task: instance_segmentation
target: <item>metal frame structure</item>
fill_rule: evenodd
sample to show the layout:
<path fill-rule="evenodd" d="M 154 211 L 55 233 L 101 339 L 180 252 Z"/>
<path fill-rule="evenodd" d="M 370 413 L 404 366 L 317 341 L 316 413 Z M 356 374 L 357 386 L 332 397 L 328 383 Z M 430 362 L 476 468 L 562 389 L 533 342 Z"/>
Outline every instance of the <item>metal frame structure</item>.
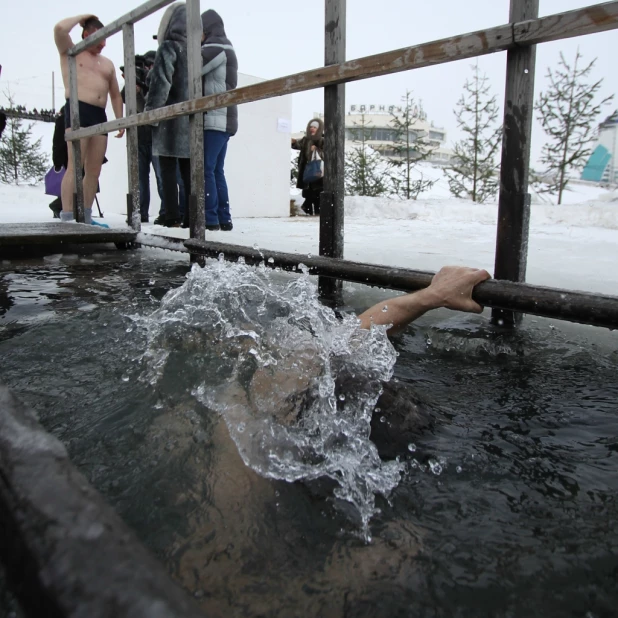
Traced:
<path fill-rule="evenodd" d="M 507 67 L 498 220 L 494 272 L 495 279 L 517 283 L 521 293 L 535 294 L 540 301 L 528 312 L 599 325 L 592 309 L 580 304 L 577 312 L 563 311 L 553 303 L 544 304 L 547 288 L 525 284 L 530 206 L 528 183 L 535 72 L 536 44 L 601 32 L 618 28 L 618 0 L 538 18 L 539 0 L 510 0 L 509 23 L 492 28 L 347 61 L 345 57 L 346 31 L 346 0 L 325 0 L 325 63 L 322 67 L 209 96 L 201 96 L 199 0 L 187 0 L 190 101 L 136 115 L 134 89 L 127 88 L 127 117 L 83 129 L 79 128 L 75 56 L 116 32 L 123 30 L 126 84 L 135 81 L 133 23 L 170 4 L 173 0 L 150 0 L 69 49 L 70 89 L 73 130 L 66 135 L 72 145 L 76 163 L 75 170 L 80 169 L 79 139 L 126 128 L 129 168 L 128 218 L 134 230 L 140 230 L 137 172 L 137 127 L 185 115 L 190 115 L 192 185 L 189 199 L 191 239 L 187 244 L 192 255 L 207 255 L 217 243 L 205 242 L 202 133 L 201 112 L 324 87 L 325 105 L 325 180 L 320 219 L 319 255 L 333 261 L 333 270 L 343 279 L 350 263 L 344 260 L 344 141 L 345 83 L 505 51 L 507 55 Z M 520 318 L 515 301 L 508 306 L 493 302 L 493 322 L 514 326 Z M 618 297 L 585 294 L 582 298 L 601 299 L 610 316 L 603 325 L 618 328 Z M 82 179 L 76 174 L 75 210 L 77 221 L 83 221 L 83 198 Z M 319 277 L 322 294 L 336 296 L 340 285 L 340 279 Z M 297 255 L 299 261 L 306 261 L 305 256 Z"/>

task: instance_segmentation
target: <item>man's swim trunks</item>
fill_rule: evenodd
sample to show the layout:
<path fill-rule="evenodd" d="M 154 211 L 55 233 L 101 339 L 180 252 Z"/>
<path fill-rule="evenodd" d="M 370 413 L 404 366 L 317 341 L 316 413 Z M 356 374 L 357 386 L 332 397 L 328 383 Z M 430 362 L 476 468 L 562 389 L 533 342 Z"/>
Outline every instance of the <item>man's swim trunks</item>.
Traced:
<path fill-rule="evenodd" d="M 79 108 L 80 128 L 90 127 L 107 121 L 107 116 L 104 108 L 103 108 L 80 101 L 79 102 Z M 64 109 L 65 128 L 71 128 L 71 120 L 70 103 L 67 99 Z"/>

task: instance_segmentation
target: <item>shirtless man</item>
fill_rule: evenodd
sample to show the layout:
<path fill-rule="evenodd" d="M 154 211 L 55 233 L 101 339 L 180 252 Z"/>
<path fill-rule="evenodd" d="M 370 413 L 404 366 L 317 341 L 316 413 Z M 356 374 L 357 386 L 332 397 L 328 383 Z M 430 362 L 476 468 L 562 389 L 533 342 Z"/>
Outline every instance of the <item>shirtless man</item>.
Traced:
<path fill-rule="evenodd" d="M 80 127 L 83 128 L 106 122 L 107 118 L 105 111 L 109 94 L 116 119 L 123 117 L 123 104 L 113 63 L 100 54 L 105 46 L 105 41 L 101 41 L 98 45 L 91 47 L 77 56 L 77 68 Z M 54 28 L 54 39 L 59 52 L 66 99 L 65 112 L 65 121 L 66 131 L 70 130 L 71 124 L 69 97 L 70 89 L 69 82 L 68 51 L 74 44 L 69 33 L 78 23 L 82 28 L 82 40 L 104 26 L 94 15 L 86 14 L 61 20 Z M 107 146 L 107 135 L 97 135 L 81 140 L 81 153 L 84 172 L 84 203 L 86 223 L 91 223 L 92 206 L 98 185 L 99 177 Z M 62 210 L 60 217 L 62 221 L 73 221 L 74 168 L 72 148 L 68 148 L 68 165 L 62 184 Z M 116 136 L 120 138 L 125 134 L 122 128 Z"/>

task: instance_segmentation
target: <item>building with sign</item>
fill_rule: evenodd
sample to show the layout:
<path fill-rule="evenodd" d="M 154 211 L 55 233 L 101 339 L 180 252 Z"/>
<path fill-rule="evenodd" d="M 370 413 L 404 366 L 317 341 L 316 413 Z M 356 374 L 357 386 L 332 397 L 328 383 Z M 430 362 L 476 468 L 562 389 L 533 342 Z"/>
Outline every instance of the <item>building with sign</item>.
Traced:
<path fill-rule="evenodd" d="M 388 159 L 395 161 L 400 158 L 395 151 L 395 145 L 396 133 L 392 123 L 393 114 L 402 114 L 402 106 L 390 105 L 360 105 L 356 104 L 349 107 L 345 120 L 346 150 L 352 149 L 360 141 L 360 127 L 365 124 L 365 143 Z M 428 121 L 426 114 L 422 113 L 410 132 L 410 142 L 415 141 L 418 135 L 422 135 L 431 146 L 432 150 L 427 160 L 435 164 L 444 165 L 449 163 L 454 153 L 446 144 L 447 135 L 445 129 L 435 126 L 433 122 Z M 291 136 L 300 139 L 305 133 L 301 132 Z M 323 114 L 316 112 L 313 116 L 323 118 Z"/>
<path fill-rule="evenodd" d="M 612 115 L 608 117 L 599 125 L 596 145 L 581 175 L 582 180 L 600 183 L 613 184 L 618 183 L 618 109 Z"/>
<path fill-rule="evenodd" d="M 365 126 L 364 130 L 366 142 L 369 146 L 391 160 L 396 160 L 400 158 L 395 150 L 396 132 L 392 123 L 393 115 L 401 115 L 403 111 L 401 106 L 389 105 L 357 105 L 351 105 L 345 119 L 346 145 L 351 147 L 360 140 L 360 126 Z M 436 126 L 427 119 L 427 114 L 420 112 L 418 120 L 410 131 L 410 141 L 414 142 L 420 134 L 431 147 L 431 152 L 427 160 L 437 164 L 448 164 L 454 152 L 446 145 L 447 134 L 444 129 Z"/>

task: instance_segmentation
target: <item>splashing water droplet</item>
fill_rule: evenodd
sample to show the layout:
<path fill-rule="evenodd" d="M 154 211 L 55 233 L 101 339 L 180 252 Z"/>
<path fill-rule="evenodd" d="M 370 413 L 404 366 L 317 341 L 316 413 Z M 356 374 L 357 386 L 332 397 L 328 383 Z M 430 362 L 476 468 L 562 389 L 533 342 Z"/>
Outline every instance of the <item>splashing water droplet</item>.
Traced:
<path fill-rule="evenodd" d="M 382 312 L 386 313 L 388 310 L 388 306 L 386 305 L 382 308 Z"/>
<path fill-rule="evenodd" d="M 131 333 L 133 331 L 133 327 L 128 327 L 126 330 L 127 333 Z"/>
<path fill-rule="evenodd" d="M 458 474 L 462 472 L 462 467 L 458 465 L 456 468 L 456 471 Z"/>
<path fill-rule="evenodd" d="M 343 401 L 347 400 L 346 399 L 345 395 L 341 394 L 339 396 L 339 400 L 343 402 Z"/>
<path fill-rule="evenodd" d="M 427 346 L 431 346 L 432 344 L 432 339 L 430 338 L 428 338 L 426 342 Z"/>
<path fill-rule="evenodd" d="M 437 461 L 430 459 L 428 462 L 429 467 L 431 471 L 434 475 L 438 476 L 442 473 L 443 469 L 442 465 Z"/>
<path fill-rule="evenodd" d="M 408 443 L 408 450 L 411 452 L 415 452 L 417 449 L 416 445 L 414 443 L 410 443 L 409 445 Z"/>
<path fill-rule="evenodd" d="M 336 499 L 349 503 L 358 516 L 365 540 L 369 535 L 369 522 L 377 512 L 375 501 L 378 494 L 387 497 L 399 483 L 408 462 L 382 461 L 369 437 L 369 422 L 383 383 L 391 379 L 397 354 L 383 329 L 361 330 L 354 315 L 337 318 L 333 311 L 320 303 L 316 284 L 308 277 L 285 278 L 270 275 L 270 269 L 258 270 L 239 262 L 216 262 L 203 270 L 195 264 L 181 287 L 168 292 L 152 315 L 142 319 L 148 342 L 143 358 L 142 382 L 155 386 L 178 351 L 186 346 L 192 353 L 181 355 L 205 368 L 198 381 L 188 385 L 193 397 L 221 415 L 244 463 L 265 478 L 292 481 L 328 477 L 337 484 Z M 315 386 L 296 398 L 297 381 L 288 379 L 294 373 L 310 379 Z M 254 387 L 249 403 L 239 396 L 240 376 Z M 336 413 L 341 394 L 345 397 L 346 414 Z M 345 451 L 341 449 L 340 435 L 347 436 Z M 259 392 L 254 384 L 274 385 Z M 346 386 L 341 388 L 343 376 Z"/>
<path fill-rule="evenodd" d="M 312 253 L 308 253 L 307 256 L 308 258 L 312 258 Z"/>
<path fill-rule="evenodd" d="M 253 248 L 255 250 L 259 250 L 259 245 L 256 243 L 254 243 Z"/>
<path fill-rule="evenodd" d="M 268 263 L 271 264 L 273 264 L 275 260 L 273 259 L 275 258 L 271 257 L 268 259 Z"/>
<path fill-rule="evenodd" d="M 380 422 L 382 423 L 386 422 L 386 418 L 385 416 L 381 416 L 380 418 Z"/>
<path fill-rule="evenodd" d="M 128 375 L 124 374 L 121 379 L 122 379 L 123 382 L 128 382 L 130 379 Z"/>

